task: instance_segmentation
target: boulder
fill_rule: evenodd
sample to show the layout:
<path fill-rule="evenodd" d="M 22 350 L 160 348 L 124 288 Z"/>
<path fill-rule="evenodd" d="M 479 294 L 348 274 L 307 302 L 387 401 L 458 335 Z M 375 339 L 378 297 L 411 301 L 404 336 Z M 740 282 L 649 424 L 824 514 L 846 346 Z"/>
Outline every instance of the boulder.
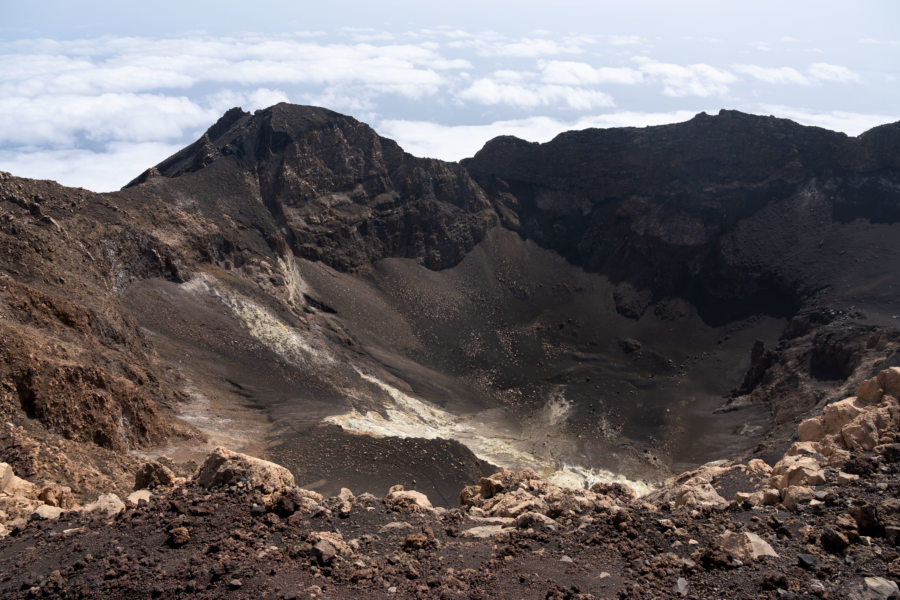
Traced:
<path fill-rule="evenodd" d="M 219 447 L 209 454 L 195 477 L 198 484 L 209 489 L 228 486 L 241 486 L 262 492 L 268 502 L 294 486 L 294 478 L 288 469 L 280 465 Z"/>
<path fill-rule="evenodd" d="M 312 555 L 315 559 L 315 560 L 321 564 L 330 564 L 337 555 L 337 551 L 331 542 L 325 539 L 320 539 L 313 547 L 311 551 Z"/>
<path fill-rule="evenodd" d="M 896 498 L 888 498 L 878 505 L 876 511 L 876 517 L 879 524 L 884 528 L 886 540 L 890 543 L 896 545 L 900 542 L 900 499 Z"/>
<path fill-rule="evenodd" d="M 434 508 L 426 495 L 420 492 L 412 490 L 405 490 L 403 485 L 396 485 L 391 487 L 384 499 L 385 502 L 391 509 L 410 512 L 434 511 Z"/>
<path fill-rule="evenodd" d="M 298 511 L 314 514 L 326 510 L 320 505 L 324 500 L 322 495 L 314 491 L 293 487 L 282 493 L 274 505 L 277 513 L 284 518 L 292 515 Z"/>
<path fill-rule="evenodd" d="M 543 499 L 528 492 L 522 489 L 518 489 L 500 496 L 498 501 L 487 508 L 489 514 L 497 516 L 515 518 L 527 512 L 538 512 L 543 513 L 549 509 L 548 504 Z"/>
<path fill-rule="evenodd" d="M 888 432 L 897 430 L 900 425 L 900 406 L 893 397 L 887 396 L 880 406 L 868 409 L 859 415 L 841 429 L 841 436 L 845 446 L 849 449 L 855 451 L 872 451 L 880 442 L 882 435 Z"/>
<path fill-rule="evenodd" d="M 183 526 L 173 528 L 168 539 L 168 544 L 173 547 L 180 547 L 186 545 L 191 539 L 189 530 Z"/>
<path fill-rule="evenodd" d="M 772 506 L 778 504 L 781 500 L 781 494 L 779 490 L 770 487 L 762 490 L 762 495 L 761 504 L 765 506 Z"/>
<path fill-rule="evenodd" d="M 486 525 L 484 526 L 478 526 L 462 531 L 460 535 L 463 537 L 483 539 L 503 535 L 511 530 L 501 525 Z"/>
<path fill-rule="evenodd" d="M 636 492 L 630 487 L 624 484 L 617 482 L 608 483 L 606 482 L 597 482 L 592 485 L 590 490 L 596 494 L 605 496 L 623 502 L 629 502 L 637 498 Z"/>
<path fill-rule="evenodd" d="M 825 435 L 824 419 L 820 416 L 804 420 L 798 426 L 798 438 L 800 442 L 819 442 Z"/>
<path fill-rule="evenodd" d="M 752 475 L 767 476 L 771 475 L 772 469 L 766 462 L 760 459 L 751 459 L 744 468 L 745 472 Z"/>
<path fill-rule="evenodd" d="M 37 499 L 39 490 L 34 484 L 15 475 L 14 471 L 10 465 L 6 463 L 0 463 L 0 492 L 5 493 L 10 496 L 33 499 Z"/>
<path fill-rule="evenodd" d="M 812 457 L 818 461 L 824 460 L 823 447 L 821 442 L 803 441 L 799 441 L 792 444 L 790 448 L 785 452 L 785 456 L 805 456 Z"/>
<path fill-rule="evenodd" d="M 793 486 L 812 486 L 825 484 L 825 477 L 818 461 L 810 456 L 793 455 L 785 457 L 774 466 L 772 473 L 771 486 L 781 490 Z"/>
<path fill-rule="evenodd" d="M 871 451 L 878 443 L 878 430 L 873 421 L 869 413 L 864 413 L 845 426 L 841 430 L 841 438 L 844 445 L 849 449 L 856 452 L 863 451 Z"/>
<path fill-rule="evenodd" d="M 127 502 L 135 506 L 139 505 L 140 501 L 149 502 L 154 495 L 147 489 L 140 489 L 142 490 L 137 490 L 128 495 Z"/>
<path fill-rule="evenodd" d="M 70 488 L 66 486 L 62 486 L 56 483 L 49 482 L 44 484 L 39 494 L 38 498 L 43 502 L 51 506 L 67 509 L 74 507 L 76 504 L 76 499 Z"/>
<path fill-rule="evenodd" d="M 796 510 L 802 505 L 806 504 L 814 498 L 815 493 L 810 487 L 802 486 L 792 486 L 785 488 L 782 492 L 782 502 L 787 509 L 792 510 Z"/>
<path fill-rule="evenodd" d="M 460 493 L 459 500 L 459 507 L 468 507 L 477 506 L 484 500 L 480 492 L 482 487 L 474 485 L 463 487 Z"/>
<path fill-rule="evenodd" d="M 696 508 L 705 507 L 717 508 L 719 509 L 727 507 L 728 503 L 715 489 L 711 484 L 707 483 L 683 484 L 680 489 L 676 492 L 675 499 L 676 506 L 684 506 Z"/>
<path fill-rule="evenodd" d="M 32 516 L 39 519 L 46 520 L 55 520 L 59 518 L 63 511 L 64 510 L 56 506 L 52 506 L 47 504 L 42 504 L 36 508 Z"/>
<path fill-rule="evenodd" d="M 96 501 L 89 504 L 84 507 L 85 513 L 98 512 L 104 512 L 107 516 L 112 517 L 116 516 L 126 508 L 124 503 L 116 494 L 110 493 L 105 494 L 101 494 Z"/>
<path fill-rule="evenodd" d="M 306 540 L 315 546 L 323 545 L 319 549 L 329 553 L 329 548 L 323 542 L 329 545 L 337 555 L 345 557 L 351 556 L 358 545 L 358 540 L 345 541 L 341 533 L 332 531 L 321 531 L 317 532 L 311 532 Z"/>
<path fill-rule="evenodd" d="M 743 561 L 754 560 L 767 556 L 774 557 L 778 557 L 778 555 L 768 543 L 756 534 L 749 532 L 737 532 L 727 531 L 719 537 L 719 544 L 722 549 L 727 551 L 736 558 Z"/>
<path fill-rule="evenodd" d="M 755 492 L 735 492 L 734 501 L 741 505 L 753 507 L 758 506 L 763 504 L 764 495 L 763 491 L 759 491 Z"/>
<path fill-rule="evenodd" d="M 540 513 L 536 512 L 527 512 L 522 514 L 516 519 L 515 524 L 518 529 L 526 529 L 530 528 L 535 529 L 542 529 L 557 530 L 557 524 L 555 520 Z"/>
<path fill-rule="evenodd" d="M 823 410 L 823 424 L 825 429 L 825 433 L 830 435 L 839 433 L 842 427 L 851 421 L 863 412 L 864 408 L 856 397 L 850 397 L 826 406 Z"/>
<path fill-rule="evenodd" d="M 900 367 L 894 366 L 880 372 L 877 377 L 878 382 L 884 393 L 900 399 Z"/>
<path fill-rule="evenodd" d="M 174 472 L 164 465 L 156 461 L 151 461 L 141 466 L 136 473 L 134 487 L 135 490 L 146 489 L 150 489 L 158 487 L 172 487 L 175 483 L 176 477 Z"/>
<path fill-rule="evenodd" d="M 838 485 L 844 486 L 853 484 L 859 480 L 859 475 L 846 473 L 841 471 L 837 475 L 837 481 Z"/>
<path fill-rule="evenodd" d="M 863 381 L 858 387 L 856 392 L 856 396 L 861 403 L 868 405 L 878 404 L 881 400 L 884 393 L 882 388 L 877 378 L 872 378 Z"/>
<path fill-rule="evenodd" d="M 2 462 L 4 463 L 0 463 L 0 492 L 6 493 L 8 487 L 15 476 L 12 467 L 8 463 Z"/>
<path fill-rule="evenodd" d="M 879 577 L 865 577 L 861 585 L 860 585 L 848 595 L 848 600 L 894 600 L 900 597 L 900 589 L 896 583 L 890 580 Z"/>
<path fill-rule="evenodd" d="M 339 503 L 337 508 L 339 516 L 344 517 L 348 517 L 356 501 L 355 497 L 351 490 L 347 488 L 341 488 L 338 497 Z"/>

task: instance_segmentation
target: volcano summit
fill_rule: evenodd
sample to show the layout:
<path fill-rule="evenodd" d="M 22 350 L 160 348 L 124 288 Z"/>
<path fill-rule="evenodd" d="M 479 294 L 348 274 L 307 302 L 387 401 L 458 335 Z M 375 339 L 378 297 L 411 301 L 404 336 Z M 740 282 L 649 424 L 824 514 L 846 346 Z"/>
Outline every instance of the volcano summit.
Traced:
<path fill-rule="evenodd" d="M 434 506 L 458 510 L 461 489 L 503 467 L 528 473 L 502 486 L 540 479 L 559 488 L 616 490 L 619 482 L 650 498 L 664 498 L 673 476 L 712 461 L 737 460 L 775 465 L 796 440 L 796 426 L 900 361 L 900 123 L 877 127 L 856 138 L 783 120 L 724 111 L 676 125 L 568 132 L 543 145 L 503 136 L 459 164 L 413 157 L 363 123 L 325 109 L 281 104 L 251 114 L 232 108 L 194 144 L 144 172 L 118 193 L 100 194 L 3 174 L 0 184 L 0 396 L 0 458 L 28 481 L 50 480 L 69 487 L 74 502 L 93 500 L 101 491 L 128 494 L 136 477 L 188 476 L 215 445 L 275 461 L 309 494 L 336 496 L 345 488 L 385 496 L 397 484 L 423 492 Z M 498 492 L 483 482 L 475 505 Z"/>

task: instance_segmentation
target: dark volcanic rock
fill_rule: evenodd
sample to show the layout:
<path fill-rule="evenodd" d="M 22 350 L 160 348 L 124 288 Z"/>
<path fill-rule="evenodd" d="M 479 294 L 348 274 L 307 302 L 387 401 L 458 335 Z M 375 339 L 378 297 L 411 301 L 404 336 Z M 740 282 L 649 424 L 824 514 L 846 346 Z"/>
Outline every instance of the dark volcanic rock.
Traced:
<path fill-rule="evenodd" d="M 367 270 L 376 259 L 392 256 L 418 259 L 429 268 L 438 269 L 457 264 L 498 220 L 484 194 L 460 165 L 407 155 L 394 141 L 378 136 L 369 126 L 326 109 L 280 104 L 251 115 L 236 108 L 227 112 L 202 138 L 133 181 L 129 186 L 152 186 L 156 194 L 185 188 L 199 191 L 209 201 L 201 203 L 201 211 L 214 219 L 220 213 L 240 219 L 250 217 L 266 243 L 277 246 L 285 242 L 300 257 L 321 261 L 341 270 Z M 242 193 L 223 197 L 215 193 L 231 180 Z M 228 247 L 247 243 L 238 238 L 221 241 Z M 183 178 L 191 181 L 168 182 L 169 178 Z"/>
<path fill-rule="evenodd" d="M 648 290 L 655 299 L 674 295 L 692 299 L 708 321 L 720 323 L 760 312 L 789 317 L 814 294 L 836 281 L 835 265 L 845 265 L 842 226 L 859 219 L 888 225 L 900 221 L 900 170 L 890 149 L 896 147 L 897 124 L 877 128 L 858 138 L 773 118 L 722 110 L 717 116 L 701 114 L 686 123 L 657 127 L 578 131 L 561 134 L 547 144 L 532 144 L 508 137 L 494 139 L 464 165 L 489 193 L 506 225 L 584 267 L 630 283 L 637 290 Z M 888 261 L 897 260 L 897 250 L 893 247 Z"/>

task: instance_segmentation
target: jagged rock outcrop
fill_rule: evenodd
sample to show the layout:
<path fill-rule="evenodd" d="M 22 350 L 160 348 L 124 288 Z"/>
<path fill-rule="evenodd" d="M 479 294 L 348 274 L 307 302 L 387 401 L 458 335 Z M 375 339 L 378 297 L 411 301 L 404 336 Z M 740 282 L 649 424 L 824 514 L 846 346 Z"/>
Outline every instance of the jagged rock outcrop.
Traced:
<path fill-rule="evenodd" d="M 836 275 L 830 265 L 844 264 L 834 243 L 844 237 L 845 224 L 857 219 L 886 224 L 900 222 L 897 198 L 898 164 L 890 152 L 898 125 L 885 125 L 856 138 L 771 117 L 761 117 L 723 110 L 716 117 L 701 113 L 687 123 L 649 128 L 591 129 L 561 134 L 547 144 L 534 144 L 510 137 L 494 138 L 472 158 L 461 162 L 489 193 L 505 225 L 544 246 L 556 250 L 576 264 L 604 273 L 657 300 L 674 295 L 691 299 L 709 321 L 721 322 L 760 312 L 789 317 Z M 814 226 L 822 232 L 797 244 Z M 636 319 L 643 312 L 627 309 Z"/>
<path fill-rule="evenodd" d="M 481 188 L 472 181 L 465 169 L 454 163 L 412 157 L 391 140 L 378 136 L 369 126 L 326 109 L 280 104 L 251 115 L 236 108 L 227 112 L 202 138 L 133 181 L 129 186 L 149 186 L 158 195 L 174 189 L 212 190 L 232 181 L 237 187 L 227 196 L 200 202 L 198 207 L 203 214 L 227 228 L 227 220 L 219 218 L 221 213 L 242 220 L 250 217 L 264 240 L 247 240 L 250 233 L 232 229 L 220 243 L 232 248 L 262 242 L 276 248 L 287 246 L 298 256 L 323 262 L 341 270 L 368 270 L 374 261 L 387 257 L 415 258 L 434 270 L 454 265 L 485 236 L 485 231 L 496 224 L 497 218 Z"/>

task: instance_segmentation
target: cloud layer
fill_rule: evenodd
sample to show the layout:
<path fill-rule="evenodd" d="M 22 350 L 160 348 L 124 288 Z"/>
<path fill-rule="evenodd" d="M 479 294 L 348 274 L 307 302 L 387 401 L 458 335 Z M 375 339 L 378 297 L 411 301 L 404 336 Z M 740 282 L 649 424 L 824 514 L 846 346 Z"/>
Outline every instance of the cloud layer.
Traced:
<path fill-rule="evenodd" d="M 345 28 L 338 31 L 221 37 L 198 35 L 164 38 L 108 37 L 74 40 L 24 39 L 0 43 L 0 168 L 24 175 L 50 178 L 99 190 L 112 190 L 196 137 L 228 108 L 238 105 L 250 111 L 282 101 L 323 105 L 364 119 L 417 154 L 455 160 L 471 154 L 493 135 L 508 134 L 543 141 L 566 129 L 651 124 L 684 120 L 699 111 L 729 107 L 755 112 L 773 112 L 809 123 L 829 124 L 855 135 L 861 126 L 898 118 L 892 107 L 855 109 L 855 100 L 876 87 L 897 85 L 890 73 L 873 73 L 811 52 L 800 38 L 785 37 L 724 50 L 723 40 L 666 40 L 629 33 L 613 35 L 560 35 L 546 30 L 515 38 L 495 32 L 439 27 L 409 31 Z M 671 50 L 698 43 L 705 49 L 701 57 Z M 865 38 L 858 47 L 878 53 L 886 44 Z M 823 98 L 844 98 L 843 103 L 823 105 Z"/>

